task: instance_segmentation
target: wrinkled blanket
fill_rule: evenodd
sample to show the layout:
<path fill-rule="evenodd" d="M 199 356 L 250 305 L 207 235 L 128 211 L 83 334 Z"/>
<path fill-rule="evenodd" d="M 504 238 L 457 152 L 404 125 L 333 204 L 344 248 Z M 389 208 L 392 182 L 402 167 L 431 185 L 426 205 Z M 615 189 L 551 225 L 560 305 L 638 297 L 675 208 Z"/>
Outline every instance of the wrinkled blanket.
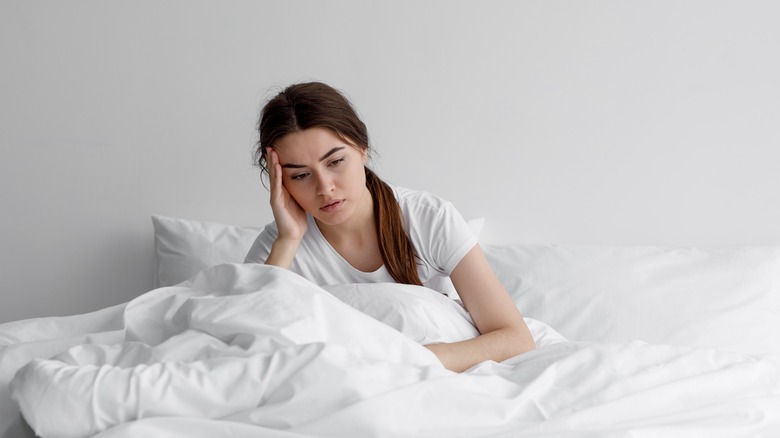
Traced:
<path fill-rule="evenodd" d="M 711 350 L 697 350 L 636 342 L 618 343 L 567 343 L 553 330 L 536 321 L 528 320 L 540 348 L 500 363 L 486 361 L 459 375 L 443 368 L 436 357 L 420 344 L 464 339 L 477 334 L 465 311 L 453 301 L 424 288 L 392 284 L 321 288 L 286 270 L 262 265 L 221 265 L 202 272 L 188 282 L 146 293 L 120 309 L 123 327 L 100 331 L 51 357 L 39 354 L 19 368 L 10 386 L 12 397 L 32 429 L 41 437 L 125 437 L 140 436 L 323 437 L 418 436 L 441 437 L 522 436 L 774 436 L 780 432 L 780 377 L 774 365 L 759 358 Z M 25 341 L 13 344 L 14 353 L 25 355 Z M 34 340 L 30 349 L 40 348 L 41 340 Z"/>

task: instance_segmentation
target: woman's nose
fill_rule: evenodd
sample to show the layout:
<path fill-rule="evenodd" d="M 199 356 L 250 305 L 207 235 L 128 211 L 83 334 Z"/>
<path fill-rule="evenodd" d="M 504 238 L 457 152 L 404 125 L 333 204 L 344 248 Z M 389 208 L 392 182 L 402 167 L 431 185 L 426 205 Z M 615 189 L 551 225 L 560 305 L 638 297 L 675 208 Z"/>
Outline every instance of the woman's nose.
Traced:
<path fill-rule="evenodd" d="M 318 194 L 326 194 L 331 192 L 334 188 L 333 179 L 330 175 L 324 174 L 320 174 L 317 178 L 317 190 Z"/>

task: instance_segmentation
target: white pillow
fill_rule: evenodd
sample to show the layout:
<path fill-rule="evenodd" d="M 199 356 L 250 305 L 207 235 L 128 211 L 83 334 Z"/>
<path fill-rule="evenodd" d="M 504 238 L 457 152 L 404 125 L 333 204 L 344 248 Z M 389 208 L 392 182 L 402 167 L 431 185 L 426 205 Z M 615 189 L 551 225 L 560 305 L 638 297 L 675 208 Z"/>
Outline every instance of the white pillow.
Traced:
<path fill-rule="evenodd" d="M 420 286 L 391 283 L 357 283 L 325 286 L 326 290 L 347 304 L 390 326 L 403 333 L 418 343 L 425 344 L 440 342 L 455 342 L 473 338 L 479 334 L 469 315 L 462 306 L 455 301 L 436 291 Z"/>
<path fill-rule="evenodd" d="M 479 334 L 466 310 L 457 302 L 432 289 L 420 286 L 392 283 L 361 283 L 324 286 L 326 290 L 350 306 L 394 328 L 420 344 L 426 344 L 442 342 L 448 343 L 471 339 Z M 563 337 L 546 324 L 526 317 L 526 322 L 538 347 L 566 341 Z"/>
<path fill-rule="evenodd" d="M 482 230 L 484 225 L 485 219 L 482 217 L 476 218 L 468 220 L 467 223 L 473 235 L 479 239 Z"/>
<path fill-rule="evenodd" d="M 242 263 L 246 254 L 262 228 L 258 227 L 242 227 L 210 222 L 203 222 L 153 215 L 152 220 L 154 228 L 155 256 L 155 288 L 174 285 L 183 282 L 203 269 L 223 263 Z"/>
<path fill-rule="evenodd" d="M 484 245 L 486 257 L 524 315 L 544 321 L 571 340 L 606 341 L 644 340 L 648 342 L 711 349 L 718 349 L 777 358 L 780 353 L 780 247 L 747 247 L 726 249 L 670 248 L 642 246 L 566 246 L 513 244 L 509 245 Z"/>
<path fill-rule="evenodd" d="M 334 294 L 352 306 L 394 327 L 419 342 L 451 342 L 472 337 L 477 333 L 467 312 L 456 302 L 435 291 L 423 287 L 394 284 L 399 290 L 390 292 L 378 290 L 383 287 L 370 284 L 346 285 Z M 203 222 L 153 215 L 156 263 L 155 272 L 155 288 L 179 284 L 206 268 L 224 263 L 241 263 L 262 227 L 242 227 L 210 222 Z M 538 346 L 564 341 L 566 339 L 546 324 L 531 318 L 524 318 Z M 477 238 L 484 224 L 484 218 L 474 218 L 467 223 Z"/>
<path fill-rule="evenodd" d="M 174 285 L 186 280 L 203 269 L 223 263 L 241 263 L 263 227 L 243 227 L 217 223 L 196 221 L 153 215 L 152 220 L 154 228 L 155 256 L 154 288 Z M 478 238 L 484 223 L 484 218 L 477 218 L 467 221 L 471 230 Z"/>

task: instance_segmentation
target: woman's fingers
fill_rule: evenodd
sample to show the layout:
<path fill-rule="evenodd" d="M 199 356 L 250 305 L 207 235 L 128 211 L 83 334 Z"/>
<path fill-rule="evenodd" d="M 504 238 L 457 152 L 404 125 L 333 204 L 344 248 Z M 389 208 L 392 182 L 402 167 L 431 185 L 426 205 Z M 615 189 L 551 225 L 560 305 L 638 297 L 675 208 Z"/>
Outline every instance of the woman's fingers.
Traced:
<path fill-rule="evenodd" d="M 280 234 L 300 239 L 305 232 L 307 225 L 307 221 L 305 212 L 286 189 L 283 183 L 283 175 L 281 166 L 278 155 L 272 148 L 266 148 L 266 158 L 270 182 L 270 203 Z"/>
<path fill-rule="evenodd" d="M 271 192 L 272 201 L 273 203 L 275 196 L 277 201 L 282 194 L 283 189 L 282 184 L 281 166 L 279 164 L 278 156 L 272 148 L 268 148 L 267 151 L 269 162 L 268 166 L 271 185 Z"/>
<path fill-rule="evenodd" d="M 266 150 L 266 158 L 269 175 L 270 180 L 272 187 L 276 184 L 276 180 L 275 180 L 277 172 L 276 171 L 276 159 L 274 150 L 269 147 Z"/>

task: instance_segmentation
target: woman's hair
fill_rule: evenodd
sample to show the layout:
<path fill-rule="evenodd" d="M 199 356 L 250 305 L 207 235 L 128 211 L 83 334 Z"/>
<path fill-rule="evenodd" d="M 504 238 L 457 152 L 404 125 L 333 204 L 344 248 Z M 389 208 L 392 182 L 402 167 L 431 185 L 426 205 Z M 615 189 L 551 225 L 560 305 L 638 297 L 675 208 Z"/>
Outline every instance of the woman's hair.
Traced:
<path fill-rule="evenodd" d="M 367 129 L 348 100 L 338 90 L 319 82 L 296 84 L 289 86 L 266 103 L 261 112 L 258 124 L 259 140 L 255 153 L 255 162 L 260 168 L 264 179 L 268 174 L 266 151 L 285 135 L 316 127 L 329 129 L 345 141 L 363 152 L 369 150 L 369 141 Z M 397 283 L 422 285 L 416 267 L 416 254 L 411 241 L 404 230 L 400 208 L 394 194 L 393 190 L 366 166 L 366 185 L 374 200 L 374 211 L 380 252 L 386 268 Z"/>

